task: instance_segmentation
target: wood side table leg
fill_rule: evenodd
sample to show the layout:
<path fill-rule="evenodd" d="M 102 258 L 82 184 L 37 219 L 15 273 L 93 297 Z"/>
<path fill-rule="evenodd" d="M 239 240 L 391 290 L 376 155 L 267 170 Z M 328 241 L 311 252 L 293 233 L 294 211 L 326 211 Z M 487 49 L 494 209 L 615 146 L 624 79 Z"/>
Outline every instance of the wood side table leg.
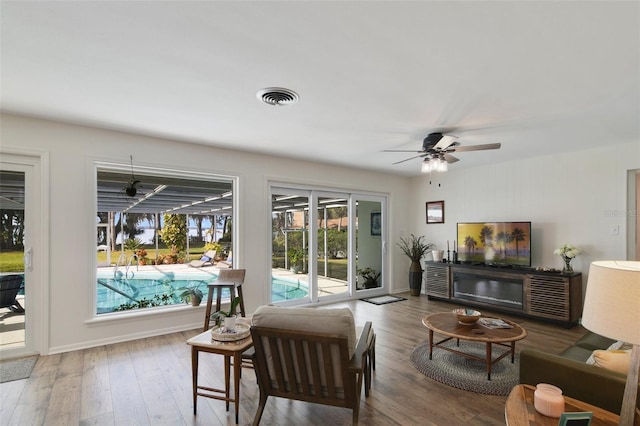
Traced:
<path fill-rule="evenodd" d="M 491 343 L 487 341 L 486 346 L 486 354 L 487 374 L 488 380 L 491 380 L 492 359 L 492 352 Z"/>
<path fill-rule="evenodd" d="M 515 341 L 511 342 L 511 363 L 514 363 L 515 357 Z"/>
<path fill-rule="evenodd" d="M 225 370 L 225 387 L 226 409 L 227 413 L 229 411 L 230 389 L 230 358 L 229 354 L 224 356 Z"/>
<path fill-rule="evenodd" d="M 205 320 L 204 324 L 203 331 L 207 331 L 209 327 L 210 322 L 210 318 L 212 307 L 213 288 L 210 285 L 208 288 L 207 304 L 206 305 Z"/>
<path fill-rule="evenodd" d="M 192 346 L 192 379 L 193 401 L 193 412 L 196 416 L 197 406 L 197 388 L 198 366 L 198 351 L 195 346 Z"/>
<path fill-rule="evenodd" d="M 429 333 L 429 359 L 432 360 L 433 341 L 434 332 L 430 328 Z"/>
<path fill-rule="evenodd" d="M 240 385 L 240 378 L 242 363 L 241 354 L 237 352 L 234 355 L 233 363 L 234 369 L 234 389 L 235 411 L 235 419 L 237 425 L 239 421 L 239 407 Z"/>

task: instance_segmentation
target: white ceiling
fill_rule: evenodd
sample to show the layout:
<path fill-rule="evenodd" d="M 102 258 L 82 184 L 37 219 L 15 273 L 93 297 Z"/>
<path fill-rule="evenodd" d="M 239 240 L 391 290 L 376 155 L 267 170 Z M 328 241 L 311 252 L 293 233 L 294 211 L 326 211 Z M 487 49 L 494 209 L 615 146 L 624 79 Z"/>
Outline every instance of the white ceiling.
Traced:
<path fill-rule="evenodd" d="M 437 130 L 458 135 L 462 145 L 502 142 L 501 150 L 457 153 L 459 160 L 451 169 L 622 142 L 640 142 L 640 3 L 636 1 L 578 2 L 574 1 L 488 2 L 429 1 L 395 2 L 159 1 L 155 2 L 1 1 L 1 107 L 5 111 L 211 145 L 405 174 L 419 175 L 420 160 L 390 165 L 410 155 L 380 152 L 386 149 L 420 149 L 424 136 Z M 276 108 L 259 102 L 255 92 L 269 86 L 289 87 L 301 96 L 297 105 Z"/>

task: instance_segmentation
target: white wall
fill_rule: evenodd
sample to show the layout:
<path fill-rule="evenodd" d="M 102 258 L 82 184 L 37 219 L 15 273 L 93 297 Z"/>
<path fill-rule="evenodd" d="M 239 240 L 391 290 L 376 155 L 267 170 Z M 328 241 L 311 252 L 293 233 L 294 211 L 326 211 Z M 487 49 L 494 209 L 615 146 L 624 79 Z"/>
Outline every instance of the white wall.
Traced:
<path fill-rule="evenodd" d="M 432 174 L 430 185 L 428 176 L 411 178 L 411 189 L 411 229 L 418 235 L 425 235 L 427 241 L 435 243 L 439 249 L 447 250 L 446 241 L 456 239 L 456 222 L 513 221 L 532 221 L 532 266 L 562 268 L 562 258 L 553 255 L 553 250 L 566 242 L 575 245 L 585 251 L 571 263 L 575 270 L 583 273 L 584 286 L 591 261 L 606 259 L 626 259 L 627 214 L 631 211 L 627 206 L 627 170 L 640 169 L 640 141 L 630 143 L 604 146 L 600 148 L 568 153 L 554 153 L 544 156 L 474 168 L 457 169 L 455 164 L 450 166 L 448 172 L 440 175 Z M 425 224 L 425 202 L 445 200 L 445 224 Z M 619 229 L 618 235 L 612 235 L 612 226 Z"/>
<path fill-rule="evenodd" d="M 239 214 L 239 236 L 234 253 L 239 267 L 248 269 L 243 289 L 249 311 L 268 301 L 270 277 L 270 225 L 268 186 L 269 181 L 287 182 L 385 194 L 389 194 L 389 241 L 396 241 L 399 230 L 395 223 L 408 224 L 409 179 L 374 172 L 246 153 L 92 128 L 3 114 L 0 149 L 3 153 L 33 151 L 49 153 L 50 205 L 48 211 L 50 219 L 50 268 L 47 282 L 42 284 L 48 288 L 49 300 L 44 302 L 49 318 L 47 324 L 48 346 L 38 348 L 42 354 L 58 352 L 197 327 L 202 323 L 204 311 L 185 306 L 175 310 L 114 321 L 89 321 L 92 317 L 91 300 L 95 287 L 95 179 L 93 165 L 94 161 L 107 161 L 128 164 L 130 154 L 137 165 L 215 173 L 239 176 L 239 189 L 236 194 Z M 408 264 L 397 250 L 392 250 L 388 279 L 393 291 L 408 289 L 406 272 Z"/>
<path fill-rule="evenodd" d="M 196 327 L 202 323 L 203 311 L 186 307 L 157 315 L 115 321 L 87 322 L 92 316 L 90 301 L 95 288 L 95 178 L 92 165 L 94 161 L 109 161 L 127 164 L 131 154 L 138 165 L 236 175 L 241 179 L 238 192 L 239 232 L 238 250 L 234 253 L 241 267 L 248 268 L 244 291 L 249 311 L 268 301 L 270 261 L 270 231 L 268 189 L 269 180 L 389 194 L 388 248 L 391 254 L 387 279 L 392 292 L 406 290 L 409 263 L 396 246 L 399 237 L 414 233 L 446 249 L 446 240 L 455 238 L 457 221 L 531 221 L 533 228 L 533 266 L 561 267 L 561 260 L 552 254 L 554 248 L 563 243 L 573 243 L 586 251 L 573 262 L 574 268 L 586 274 L 590 262 L 597 259 L 625 259 L 627 169 L 640 169 L 640 142 L 608 146 L 598 149 L 556 154 L 489 166 L 457 170 L 454 164 L 430 186 L 426 177 L 406 178 L 366 171 L 240 152 L 92 128 L 2 114 L 1 152 L 40 151 L 49 154 L 50 207 L 50 268 L 46 285 L 50 296 L 46 302 L 48 346 L 39 348 L 42 353 L 53 353 Z M 445 200 L 445 224 L 425 224 L 425 201 Z M 611 226 L 619 226 L 619 236 L 610 235 Z"/>

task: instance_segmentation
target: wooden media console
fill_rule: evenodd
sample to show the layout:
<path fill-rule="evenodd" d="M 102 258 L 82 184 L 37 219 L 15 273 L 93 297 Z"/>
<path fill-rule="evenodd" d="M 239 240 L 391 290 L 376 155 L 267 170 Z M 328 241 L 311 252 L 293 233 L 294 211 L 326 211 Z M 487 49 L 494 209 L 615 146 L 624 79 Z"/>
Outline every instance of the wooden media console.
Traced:
<path fill-rule="evenodd" d="M 582 275 L 578 273 L 568 274 L 541 271 L 524 267 L 508 267 L 430 262 L 425 262 L 425 292 L 429 298 L 447 300 L 474 307 L 485 307 L 498 311 L 557 322 L 569 327 L 578 324 L 582 311 Z"/>

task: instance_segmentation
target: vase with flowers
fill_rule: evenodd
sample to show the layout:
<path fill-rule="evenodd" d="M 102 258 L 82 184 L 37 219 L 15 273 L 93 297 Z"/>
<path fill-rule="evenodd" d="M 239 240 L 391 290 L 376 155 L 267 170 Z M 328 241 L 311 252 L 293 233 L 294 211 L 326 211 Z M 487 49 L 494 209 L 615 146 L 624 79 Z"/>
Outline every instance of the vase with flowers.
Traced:
<path fill-rule="evenodd" d="M 570 274 L 574 272 L 570 262 L 583 251 L 580 249 L 570 244 L 563 244 L 562 246 L 554 250 L 554 255 L 558 255 L 562 257 L 564 264 L 563 273 Z"/>

